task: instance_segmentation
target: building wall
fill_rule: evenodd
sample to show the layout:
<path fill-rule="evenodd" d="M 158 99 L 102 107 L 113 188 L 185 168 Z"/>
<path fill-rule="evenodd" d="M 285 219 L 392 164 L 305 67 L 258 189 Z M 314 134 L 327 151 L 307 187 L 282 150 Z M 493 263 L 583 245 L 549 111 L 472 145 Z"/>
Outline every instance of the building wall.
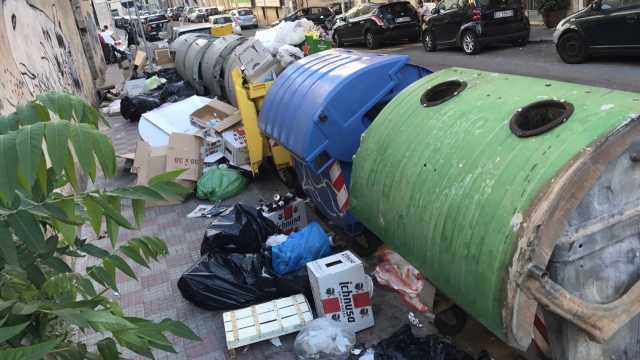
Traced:
<path fill-rule="evenodd" d="M 78 95 L 90 102 L 94 103 L 95 84 L 86 58 L 78 29 L 75 22 L 72 6 L 70 0 L 3 0 L 0 4 L 0 115 L 12 112 L 16 105 L 32 99 L 39 93 L 51 90 L 62 90 Z"/>

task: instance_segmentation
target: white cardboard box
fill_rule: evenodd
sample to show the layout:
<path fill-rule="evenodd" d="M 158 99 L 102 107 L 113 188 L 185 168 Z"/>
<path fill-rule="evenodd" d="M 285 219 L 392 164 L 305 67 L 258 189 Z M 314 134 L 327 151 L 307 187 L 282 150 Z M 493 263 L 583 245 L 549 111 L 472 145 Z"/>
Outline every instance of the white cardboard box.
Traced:
<path fill-rule="evenodd" d="M 374 318 L 371 303 L 371 293 L 373 285 L 370 278 L 365 274 L 362 262 L 350 250 L 307 263 L 307 269 L 318 317 L 328 315 L 335 320 L 339 320 L 356 332 L 374 326 Z"/>
<path fill-rule="evenodd" d="M 243 127 L 236 127 L 236 128 L 228 130 L 222 133 L 224 148 L 224 154 L 231 164 L 239 166 L 240 165 L 248 164 L 250 162 L 249 157 L 246 139 L 245 131 Z"/>
<path fill-rule="evenodd" d="M 300 230 L 308 224 L 306 204 L 303 199 L 298 198 L 294 201 L 293 201 L 283 208 L 272 212 L 262 212 L 263 216 L 274 222 L 281 232 L 285 234 Z"/>

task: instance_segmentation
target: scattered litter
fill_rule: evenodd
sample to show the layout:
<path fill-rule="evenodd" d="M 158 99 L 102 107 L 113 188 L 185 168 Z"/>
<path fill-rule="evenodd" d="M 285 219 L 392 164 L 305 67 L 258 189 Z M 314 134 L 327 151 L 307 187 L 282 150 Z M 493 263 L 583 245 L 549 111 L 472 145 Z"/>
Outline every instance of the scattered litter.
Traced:
<path fill-rule="evenodd" d="M 164 104 L 162 107 L 143 113 L 138 126 L 138 131 L 141 138 L 152 146 L 166 146 L 169 142 L 169 135 L 173 133 L 195 134 L 199 129 L 193 126 L 190 121 L 190 114 L 211 100 L 208 98 L 194 95 L 178 102 Z"/>
<path fill-rule="evenodd" d="M 145 80 L 144 86 L 143 89 L 143 93 L 148 93 L 157 88 L 163 85 L 167 82 L 167 80 L 159 77 L 156 75 L 153 76 Z"/>
<path fill-rule="evenodd" d="M 296 337 L 294 344 L 294 350 L 297 358 L 302 360 L 311 359 L 341 360 L 347 359 L 352 349 L 356 342 L 356 337 L 355 332 L 347 327 L 341 322 L 332 320 L 330 317 L 321 317 L 310 322 Z"/>
<path fill-rule="evenodd" d="M 276 233 L 278 230 L 272 222 L 265 218 L 253 208 L 240 204 L 236 204 L 231 210 L 222 213 L 213 220 L 206 230 L 201 247 L 201 255 L 210 254 L 214 254 L 219 252 L 234 253 L 252 253 L 259 252 L 268 237 Z"/>
<path fill-rule="evenodd" d="M 278 48 L 276 57 L 282 66 L 282 67 L 286 67 L 292 63 L 304 57 L 304 52 L 298 48 L 290 45 L 284 45 Z"/>
<path fill-rule="evenodd" d="M 404 303 L 413 309 L 418 312 L 429 312 L 428 305 L 423 304 L 419 296 L 425 286 L 433 286 L 426 281 L 419 271 L 418 271 L 401 256 L 388 248 L 384 248 L 380 254 L 381 262 L 377 265 L 373 274 L 379 284 L 394 290 L 400 294 Z"/>
<path fill-rule="evenodd" d="M 405 325 L 389 337 L 379 342 L 374 348 L 375 353 L 374 358 L 377 360 L 421 360 L 425 359 L 434 360 L 475 360 L 471 355 L 459 349 L 454 345 L 447 341 L 439 335 L 430 335 L 423 338 L 415 337 L 411 332 L 410 325 Z"/>
<path fill-rule="evenodd" d="M 125 82 L 125 91 L 127 96 L 132 97 L 142 94 L 145 85 L 146 79 L 142 78 L 143 79 L 139 79 L 129 80 Z"/>
<path fill-rule="evenodd" d="M 255 33 L 254 37 L 262 43 L 273 55 L 277 54 L 278 49 L 284 45 L 301 45 L 305 40 L 305 33 L 314 29 L 314 25 L 311 21 L 304 19 L 293 22 L 282 22 L 275 26 L 264 30 L 260 30 Z"/>
<path fill-rule="evenodd" d="M 264 203 L 261 199 L 258 205 L 258 210 L 267 218 L 273 221 L 283 234 L 287 234 L 301 229 L 308 224 L 307 215 L 307 207 L 303 199 L 301 199 L 290 193 L 288 193 L 283 196 L 279 194 L 275 194 L 271 203 Z"/>
<path fill-rule="evenodd" d="M 214 202 L 232 197 L 243 191 L 247 185 L 247 179 L 237 170 L 229 168 L 223 165 L 219 165 L 219 166 L 207 169 L 197 181 L 197 192 L 196 194 L 199 199 L 206 199 L 211 202 Z"/>
<path fill-rule="evenodd" d="M 101 111 L 104 115 L 111 116 L 116 116 L 121 114 L 121 99 L 117 99 L 112 102 L 107 106 L 101 109 Z"/>
<path fill-rule="evenodd" d="M 355 332 L 374 326 L 374 318 L 372 309 L 373 283 L 370 277 L 365 275 L 363 264 L 350 250 L 307 263 L 307 269 L 312 289 L 317 316 L 329 315 L 332 319 L 340 321 Z"/>
<path fill-rule="evenodd" d="M 126 96 L 121 100 L 120 105 L 120 112 L 122 116 L 126 119 L 131 121 L 136 122 L 140 121 L 142 114 L 152 110 L 161 106 L 162 102 L 155 97 L 142 95 L 135 96 Z"/>
<path fill-rule="evenodd" d="M 275 337 L 275 338 L 270 339 L 270 342 L 276 347 L 281 347 L 282 345 L 282 343 L 279 337 Z"/>
<path fill-rule="evenodd" d="M 196 218 L 200 217 L 209 218 L 221 215 L 226 212 L 231 210 L 231 208 L 225 206 L 221 206 L 220 201 L 215 204 L 211 205 L 198 205 L 192 212 L 187 215 L 187 218 Z"/>
<path fill-rule="evenodd" d="M 282 234 L 275 234 L 277 235 L 273 235 L 268 238 L 265 244 L 266 247 L 271 247 L 282 244 L 283 243 L 288 239 L 288 235 Z"/>
<path fill-rule="evenodd" d="M 309 262 L 330 255 L 331 253 L 329 238 L 323 228 L 318 223 L 314 222 L 308 225 L 298 232 L 294 232 L 289 235 L 287 240 L 283 243 L 272 247 L 272 265 L 275 271 L 278 275 L 282 275 L 302 269 Z"/>
<path fill-rule="evenodd" d="M 308 323 L 313 320 L 311 309 L 305 297 L 301 293 L 287 297 L 274 300 L 246 308 L 223 313 L 223 317 L 227 349 L 233 349 L 261 341 L 268 340 L 276 347 L 282 346 L 279 336 L 299 331 Z"/>

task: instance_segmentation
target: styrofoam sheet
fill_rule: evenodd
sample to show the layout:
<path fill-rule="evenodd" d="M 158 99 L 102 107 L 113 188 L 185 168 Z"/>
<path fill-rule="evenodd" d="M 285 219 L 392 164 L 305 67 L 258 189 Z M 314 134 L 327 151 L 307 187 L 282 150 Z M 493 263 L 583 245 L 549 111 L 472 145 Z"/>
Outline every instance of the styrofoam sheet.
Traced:
<path fill-rule="evenodd" d="M 148 112 L 142 114 L 138 127 L 138 131 L 141 138 L 153 147 L 168 145 L 169 139 L 169 135 L 176 132 L 179 133 L 193 134 L 199 130 L 191 124 L 190 117 L 191 113 L 208 103 L 212 99 L 195 95 L 178 102 L 164 105 Z"/>

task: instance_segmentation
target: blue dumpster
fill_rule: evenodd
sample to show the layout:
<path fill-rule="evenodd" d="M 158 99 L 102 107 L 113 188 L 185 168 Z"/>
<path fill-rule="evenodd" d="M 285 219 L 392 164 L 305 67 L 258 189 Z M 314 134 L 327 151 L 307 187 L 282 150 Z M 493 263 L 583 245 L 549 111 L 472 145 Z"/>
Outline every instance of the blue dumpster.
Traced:
<path fill-rule="evenodd" d="M 302 59 L 289 66 L 277 79 L 266 95 L 259 119 L 260 128 L 268 136 L 277 141 L 291 152 L 294 158 L 296 172 L 303 188 L 319 210 L 334 223 L 351 232 L 357 232 L 360 226 L 348 210 L 348 187 L 350 179 L 352 158 L 359 146 L 360 137 L 382 109 L 392 98 L 410 84 L 431 72 L 421 67 L 409 64 L 409 57 L 405 55 L 383 55 L 333 48 Z"/>

